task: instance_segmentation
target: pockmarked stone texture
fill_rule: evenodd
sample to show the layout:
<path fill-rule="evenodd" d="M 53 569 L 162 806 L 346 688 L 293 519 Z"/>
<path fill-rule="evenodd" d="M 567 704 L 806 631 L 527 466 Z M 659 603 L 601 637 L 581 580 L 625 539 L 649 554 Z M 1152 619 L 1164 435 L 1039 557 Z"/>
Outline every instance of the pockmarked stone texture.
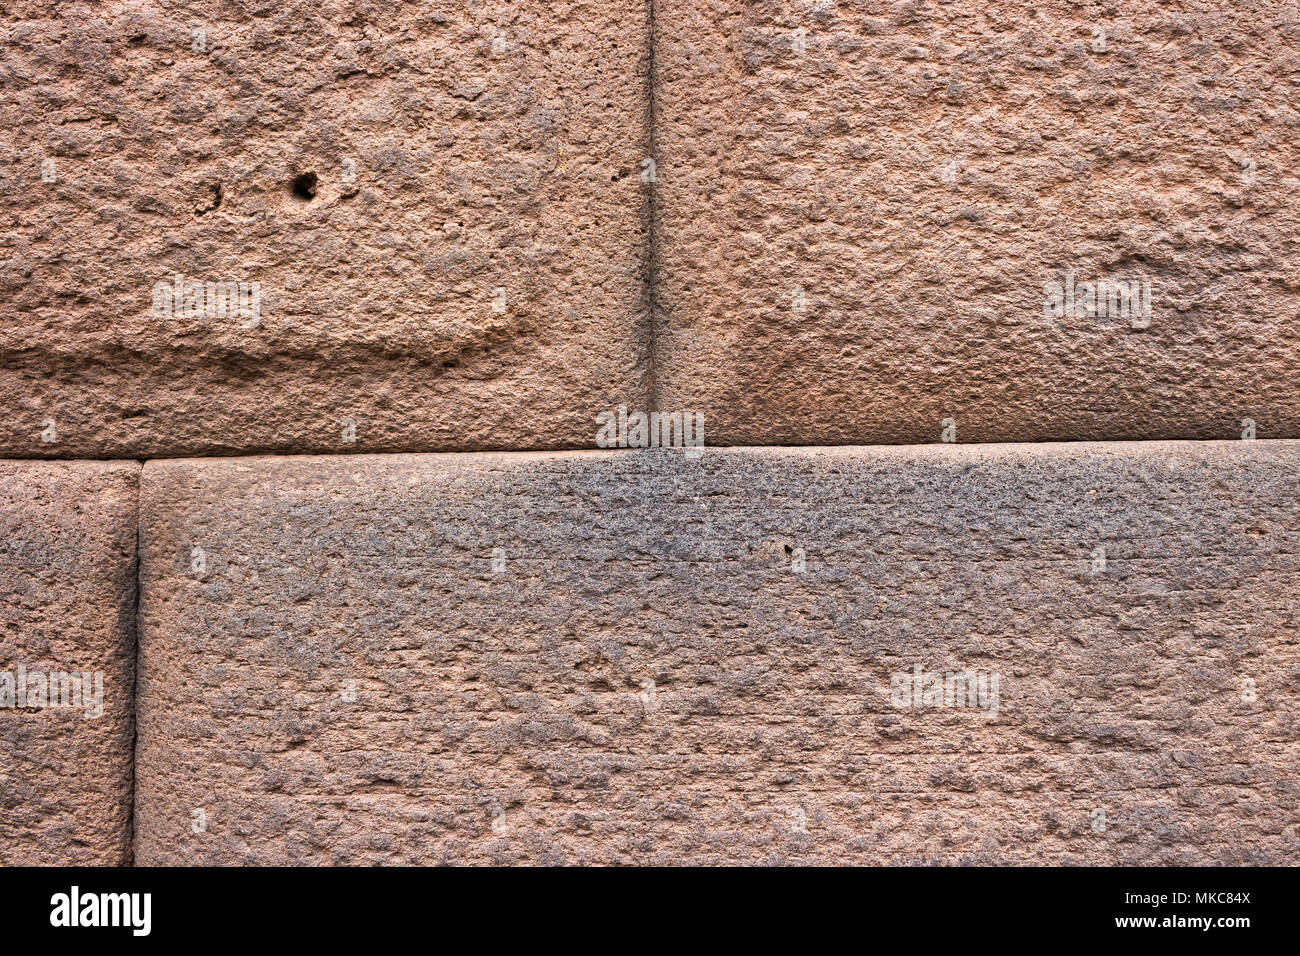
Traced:
<path fill-rule="evenodd" d="M 1300 442 L 1255 442 L 713 449 L 697 460 L 669 451 L 156 461 L 143 466 L 141 510 L 142 603 L 136 860 L 144 864 L 599 863 L 949 863 L 1294 864 L 1300 861 L 1300 500 L 1295 493 Z"/>
<path fill-rule="evenodd" d="M 1292 2 L 1178 4 L 1146 0 L 1118 5 L 1065 2 L 851 4 L 732 0 L 656 0 L 656 391 L 659 408 L 703 411 L 713 444 L 931 443 L 950 427 L 960 442 L 1238 437 L 1254 426 L 1259 437 L 1300 438 L 1300 9 Z"/>
<path fill-rule="evenodd" d="M 131 862 L 131 813 L 134 712 L 136 557 L 139 464 L 135 462 L 0 462 L 0 865 L 121 865 Z"/>
<path fill-rule="evenodd" d="M 648 405 L 648 183 L 643 182 L 649 108 L 648 12 L 645 2 L 582 4 L 489 0 L 479 3 L 259 2 L 42 2 L 9 3 L 0 31 L 0 294 L 11 320 L 0 325 L 0 454 L 15 457 L 121 457 L 270 452 L 593 447 L 595 413 L 621 404 Z"/>

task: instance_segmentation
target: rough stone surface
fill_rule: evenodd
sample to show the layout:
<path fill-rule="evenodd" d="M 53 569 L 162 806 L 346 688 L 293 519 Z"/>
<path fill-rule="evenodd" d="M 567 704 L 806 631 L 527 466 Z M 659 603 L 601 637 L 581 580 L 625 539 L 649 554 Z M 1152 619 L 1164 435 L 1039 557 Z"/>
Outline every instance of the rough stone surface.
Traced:
<path fill-rule="evenodd" d="M 131 808 L 134 705 L 135 620 L 138 463 L 0 462 L 0 670 L 16 682 L 20 665 L 29 674 L 102 672 L 102 715 L 90 708 L 40 706 L 44 700 L 24 701 L 34 706 L 0 706 L 0 865 L 121 865 L 131 860 Z"/>
<path fill-rule="evenodd" d="M 1163 443 L 710 450 L 699 461 L 669 452 L 596 452 L 147 462 L 141 496 L 141 655 L 136 853 L 139 863 L 954 863 L 1295 864 L 1300 861 L 1300 599 L 1300 442 Z M 999 708 L 898 708 L 890 697 L 893 673 L 926 670 L 999 674 Z"/>
<path fill-rule="evenodd" d="M 655 385 L 660 408 L 703 410 L 715 445 L 935 442 L 944 418 L 954 418 L 960 441 L 1237 437 L 1244 417 L 1256 420 L 1259 436 L 1300 438 L 1300 10 L 1289 0 L 1188 5 L 1173 2 L 849 3 L 729 0 L 655 0 L 657 202 Z M 1145 278 L 1151 281 L 1151 323 L 1145 330 L 1110 315 L 1044 319 L 1044 285 L 1070 271 L 1077 282 Z M 806 310 L 793 312 L 795 286 L 803 289 Z"/>
<path fill-rule="evenodd" d="M 624 401 L 645 408 L 648 394 L 646 259 L 650 200 L 640 170 L 647 148 L 649 54 L 647 5 L 641 0 L 588 3 L 253 2 L 53 3 L 8 3 L 0 27 L 0 294 L 13 321 L 0 326 L 0 454 L 12 457 L 134 457 L 251 452 L 592 447 L 594 413 Z M 259 315 L 253 316 L 154 315 L 153 286 L 178 274 L 193 280 L 259 282 Z M 53 160 L 54 182 L 41 179 L 46 159 Z"/>

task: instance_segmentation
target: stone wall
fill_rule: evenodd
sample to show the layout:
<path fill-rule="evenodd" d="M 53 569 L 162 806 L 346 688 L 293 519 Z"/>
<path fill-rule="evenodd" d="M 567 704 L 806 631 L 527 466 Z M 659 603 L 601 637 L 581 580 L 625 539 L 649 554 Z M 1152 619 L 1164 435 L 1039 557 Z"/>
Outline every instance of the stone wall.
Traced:
<path fill-rule="evenodd" d="M 603 3 L 42 2 L 11 3 L 0 21 L 0 291 L 0 864 L 1300 864 L 1300 17 L 1294 4 L 880 3 L 690 0 Z M 637 414 L 651 410 L 693 426 L 650 449 Z"/>

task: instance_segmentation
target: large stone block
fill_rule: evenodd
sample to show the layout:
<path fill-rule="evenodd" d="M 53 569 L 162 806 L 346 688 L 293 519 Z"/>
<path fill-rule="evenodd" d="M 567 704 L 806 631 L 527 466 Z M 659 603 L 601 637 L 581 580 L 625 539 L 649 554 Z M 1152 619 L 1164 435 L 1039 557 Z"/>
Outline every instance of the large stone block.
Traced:
<path fill-rule="evenodd" d="M 120 865 L 130 862 L 134 731 L 135 624 L 138 462 L 0 462 L 0 865 Z"/>
<path fill-rule="evenodd" d="M 1300 438 L 1300 89 L 1300 13 L 1293 2 L 1180 4 L 1150 0 L 1114 5 L 1067 2 L 835 4 L 782 0 L 664 0 L 656 3 L 657 303 L 655 365 L 659 406 L 705 412 L 714 444 L 913 443 L 935 441 L 949 418 L 960 442 L 1239 437 L 1253 419 L 1260 436 Z M 1109 299 L 1089 312 L 1085 283 L 1137 283 L 1137 309 Z M 1065 309 L 1066 283 L 1075 284 L 1072 315 Z"/>
<path fill-rule="evenodd" d="M 481 3 L 271 2 L 21 3 L 9 5 L 0 33 L 6 96 L 1 106 L 0 294 L 13 321 L 0 328 L 0 454 L 24 457 L 140 457 L 216 453 L 566 447 L 593 446 L 593 415 L 624 401 L 644 408 L 648 393 L 648 186 L 640 180 L 647 144 L 649 54 L 646 4 L 629 0 L 583 5 L 487 0 Z M 184 283 L 205 283 L 201 305 Z"/>
<path fill-rule="evenodd" d="M 148 864 L 342 863 L 1300 863 L 1300 642 L 1300 500 L 1295 493 L 1300 442 L 710 450 L 696 461 L 674 452 L 596 452 L 147 462 L 143 472 L 137 861 Z"/>

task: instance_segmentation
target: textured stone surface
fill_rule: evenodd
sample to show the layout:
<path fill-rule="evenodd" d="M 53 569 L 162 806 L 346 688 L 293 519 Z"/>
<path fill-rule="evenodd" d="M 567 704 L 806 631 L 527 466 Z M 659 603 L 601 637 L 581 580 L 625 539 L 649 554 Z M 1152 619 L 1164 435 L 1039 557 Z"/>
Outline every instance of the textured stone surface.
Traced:
<path fill-rule="evenodd" d="M 0 23 L 0 248 L 0 294 L 13 321 L 0 326 L 0 454 L 16 457 L 137 457 L 234 452 L 566 447 L 593 445 L 593 414 L 623 401 L 645 408 L 648 376 L 645 273 L 649 201 L 640 166 L 647 149 L 649 16 L 642 0 L 594 4 L 511 2 L 400 4 L 373 2 L 12 2 Z M 154 315 L 153 286 L 178 274 L 192 280 L 259 282 L 259 316 Z M 293 182 L 314 174 L 314 198 L 295 198 Z M 53 160 L 54 183 L 41 179 L 44 160 Z M 344 418 L 355 421 L 355 443 L 346 442 Z M 41 439 L 53 418 L 55 442 Z"/>
<path fill-rule="evenodd" d="M 108 463 L 0 462 L 0 670 L 16 682 L 20 666 L 28 675 L 58 673 L 102 673 L 102 714 L 93 695 L 89 707 L 48 707 L 32 681 L 32 706 L 13 707 L 0 689 L 0 694 L 0 785 L 0 865 L 119 865 L 130 861 L 134 693 L 137 508 L 139 465 L 133 462 Z"/>
<path fill-rule="evenodd" d="M 1300 12 L 1292 1 L 1181 3 L 834 3 L 656 0 L 657 309 L 655 367 L 659 407 L 705 411 L 714 444 L 785 444 L 935 441 L 943 418 L 955 418 L 960 441 L 1239 437 L 1242 418 L 1253 417 L 1262 437 L 1300 437 Z M 1071 270 L 1078 281 L 1149 278 L 1152 322 L 1144 331 L 1110 316 L 1043 318 L 1044 285 Z M 792 312 L 794 287 L 803 288 L 807 310 Z"/>
<path fill-rule="evenodd" d="M 139 863 L 729 862 L 1298 863 L 1300 842 L 1300 646 L 1300 501 L 1295 494 L 1300 442 L 711 450 L 696 462 L 665 452 L 252 459 L 147 462 L 141 492 L 141 654 L 136 852 Z M 999 708 L 904 709 L 891 700 L 891 674 L 923 669 L 998 673 Z"/>

